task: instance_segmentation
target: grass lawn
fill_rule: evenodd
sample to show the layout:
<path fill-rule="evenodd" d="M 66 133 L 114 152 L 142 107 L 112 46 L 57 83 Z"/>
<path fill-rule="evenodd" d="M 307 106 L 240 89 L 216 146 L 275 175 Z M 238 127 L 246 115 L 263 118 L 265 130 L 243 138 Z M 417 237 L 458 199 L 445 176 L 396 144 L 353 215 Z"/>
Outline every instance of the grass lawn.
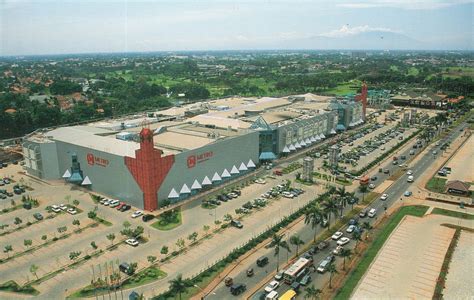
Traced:
<path fill-rule="evenodd" d="M 340 95 L 344 95 L 352 93 L 356 93 L 360 85 L 358 82 L 349 82 L 351 83 L 346 83 L 338 85 L 336 88 L 330 89 L 325 91 L 325 94 L 334 94 L 338 96 Z"/>
<path fill-rule="evenodd" d="M 30 286 L 26 286 L 24 287 L 20 286 L 14 281 L 11 280 L 4 283 L 0 284 L 0 291 L 4 291 L 17 293 L 31 295 L 38 295 L 39 291 L 34 288 Z"/>
<path fill-rule="evenodd" d="M 171 230 L 181 225 L 182 221 L 182 216 L 180 211 L 177 211 L 177 218 L 176 222 L 164 223 L 162 219 L 160 217 L 156 218 L 159 219 L 151 225 L 154 228 L 159 230 L 166 231 Z"/>
<path fill-rule="evenodd" d="M 426 186 L 427 189 L 433 192 L 442 193 L 444 193 L 447 179 L 443 178 L 436 177 L 432 177 L 428 182 Z"/>
<path fill-rule="evenodd" d="M 370 192 L 366 194 L 363 201 L 362 202 L 363 205 L 365 205 L 369 204 L 375 200 L 381 194 L 374 192 Z"/>
<path fill-rule="evenodd" d="M 428 207 L 419 205 L 420 206 L 407 206 L 403 207 L 394 215 L 390 219 L 378 233 L 370 246 L 364 254 L 361 260 L 354 270 L 350 274 L 343 286 L 336 294 L 335 299 L 349 299 L 354 290 L 361 278 L 362 278 L 379 251 L 392 232 L 405 215 L 411 215 L 420 217 L 424 215 L 428 209 Z"/>
<path fill-rule="evenodd" d="M 433 214 L 437 214 L 442 215 L 453 217 L 465 219 L 474 220 L 474 215 L 472 214 L 460 212 L 449 210 L 444 209 L 440 208 L 434 208 L 431 213 Z"/>
<path fill-rule="evenodd" d="M 415 76 L 419 74 L 419 70 L 418 69 L 414 67 L 410 67 L 408 70 L 408 75 L 412 75 Z"/>

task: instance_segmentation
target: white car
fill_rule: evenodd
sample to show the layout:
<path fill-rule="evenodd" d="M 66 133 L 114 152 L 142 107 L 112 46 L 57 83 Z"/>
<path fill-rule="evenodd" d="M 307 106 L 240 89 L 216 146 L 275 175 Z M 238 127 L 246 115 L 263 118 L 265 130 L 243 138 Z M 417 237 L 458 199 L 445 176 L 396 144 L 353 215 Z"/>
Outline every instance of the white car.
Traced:
<path fill-rule="evenodd" d="M 132 218 L 136 218 L 141 216 L 142 214 L 143 216 L 143 212 L 139 210 L 135 211 L 131 216 Z"/>
<path fill-rule="evenodd" d="M 267 182 L 265 180 L 261 179 L 256 179 L 254 182 L 258 184 L 264 184 Z"/>
<path fill-rule="evenodd" d="M 77 214 L 77 210 L 73 208 L 69 208 L 68 210 L 67 208 L 67 212 L 73 215 Z"/>
<path fill-rule="evenodd" d="M 332 253 L 335 255 L 339 255 L 343 249 L 343 246 L 337 246 L 333 251 Z"/>
<path fill-rule="evenodd" d="M 60 209 L 64 211 L 67 210 L 68 207 L 64 204 L 60 204 L 59 207 Z"/>
<path fill-rule="evenodd" d="M 380 199 L 383 200 L 389 199 L 388 198 L 388 194 L 383 194 Z"/>
<path fill-rule="evenodd" d="M 342 237 L 343 233 L 338 231 L 339 232 L 335 232 L 331 237 L 333 240 L 337 240 Z"/>
<path fill-rule="evenodd" d="M 283 277 L 283 273 L 284 275 L 285 270 L 280 270 L 274 277 L 275 280 L 280 281 Z"/>
<path fill-rule="evenodd" d="M 106 199 L 108 200 L 105 200 L 103 204 L 104 206 L 108 206 L 110 204 L 111 200 L 110 199 Z"/>
<path fill-rule="evenodd" d="M 371 183 L 371 185 L 370 183 L 368 187 L 370 188 L 368 189 L 374 189 L 375 188 L 375 184 Z"/>
<path fill-rule="evenodd" d="M 413 175 L 413 171 L 412 170 L 408 170 L 406 174 L 409 175 Z"/>
<path fill-rule="evenodd" d="M 115 207 L 119 205 L 120 203 L 120 201 L 118 200 L 111 200 L 109 203 L 109 207 Z"/>
<path fill-rule="evenodd" d="M 351 233 L 356 229 L 356 225 L 350 225 L 346 230 L 347 233 Z"/>
<path fill-rule="evenodd" d="M 132 239 L 127 239 L 125 242 L 129 245 L 135 247 L 139 245 L 139 243 L 136 239 L 130 238 Z"/>
<path fill-rule="evenodd" d="M 61 212 L 61 208 L 57 205 L 52 205 L 51 208 L 53 212 L 57 213 Z"/>
<path fill-rule="evenodd" d="M 294 194 L 290 193 L 291 192 L 284 191 L 282 194 L 283 197 L 289 198 L 291 198 L 289 199 L 294 198 Z"/>
<path fill-rule="evenodd" d="M 281 284 L 278 281 L 274 280 L 272 281 L 265 287 L 264 291 L 267 293 L 269 293 L 276 289 Z"/>
<path fill-rule="evenodd" d="M 350 240 L 350 239 L 346 237 L 342 237 L 341 239 L 337 241 L 337 245 L 342 246 L 343 246 L 351 241 Z"/>

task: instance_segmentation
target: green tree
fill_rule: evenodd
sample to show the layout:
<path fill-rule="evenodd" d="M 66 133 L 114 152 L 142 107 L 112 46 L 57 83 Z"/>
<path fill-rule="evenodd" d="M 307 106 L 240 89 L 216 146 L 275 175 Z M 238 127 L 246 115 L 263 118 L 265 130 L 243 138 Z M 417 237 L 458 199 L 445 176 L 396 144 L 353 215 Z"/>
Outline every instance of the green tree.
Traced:
<path fill-rule="evenodd" d="M 280 248 L 282 248 L 286 250 L 287 252 L 291 252 L 289 246 L 285 240 L 283 240 L 283 235 L 274 234 L 272 238 L 272 240 L 270 244 L 271 247 L 274 248 L 274 256 L 277 256 L 277 273 L 279 270 L 279 258 Z"/>
<path fill-rule="evenodd" d="M 155 256 L 150 256 L 152 255 L 148 256 L 147 255 L 147 259 L 150 264 L 152 264 L 156 261 L 157 257 Z"/>
<path fill-rule="evenodd" d="M 162 246 L 160 253 L 164 255 L 166 255 L 168 252 L 168 247 L 164 245 L 165 246 Z"/>
<path fill-rule="evenodd" d="M 47 240 L 47 235 L 42 235 L 41 239 L 43 240 Z"/>
<path fill-rule="evenodd" d="M 33 264 L 30 267 L 30 271 L 38 280 L 37 272 L 39 268 L 37 265 Z"/>
<path fill-rule="evenodd" d="M 29 247 L 32 245 L 32 240 L 30 239 L 25 239 L 24 242 L 24 246 L 28 248 Z"/>
<path fill-rule="evenodd" d="M 23 222 L 21 218 L 17 217 L 15 217 L 14 222 L 14 224 L 18 226 L 19 225 Z"/>
<path fill-rule="evenodd" d="M 323 210 L 319 204 L 320 203 L 315 203 L 308 207 L 308 208 L 305 213 L 305 224 L 311 224 L 311 226 L 314 231 L 313 238 L 313 242 L 316 242 L 316 233 L 317 225 L 322 219 L 324 213 Z"/>
<path fill-rule="evenodd" d="M 204 231 L 206 236 L 207 236 L 209 229 L 210 231 L 210 226 L 208 225 L 204 225 L 203 227 L 203 231 Z"/>
<path fill-rule="evenodd" d="M 330 290 L 332 287 L 332 279 L 335 273 L 336 275 L 338 272 L 335 265 L 332 262 L 328 267 L 328 269 L 327 269 L 330 274 L 329 285 Z"/>
<path fill-rule="evenodd" d="M 80 256 L 82 252 L 80 251 L 72 251 L 71 253 L 70 251 L 69 257 L 71 260 L 75 260 L 76 259 Z"/>
<path fill-rule="evenodd" d="M 367 240 L 369 237 L 369 233 L 373 228 L 371 224 L 369 222 L 365 221 L 362 225 L 361 227 L 365 230 L 366 234 L 365 239 Z"/>
<path fill-rule="evenodd" d="M 368 186 L 364 184 L 365 185 L 359 185 L 359 190 L 362 194 L 363 195 L 362 200 L 364 203 L 365 197 L 365 195 L 368 191 Z"/>
<path fill-rule="evenodd" d="M 176 292 L 179 296 L 179 299 L 181 300 L 182 298 L 182 293 L 184 293 L 189 285 L 188 281 L 184 279 L 183 279 L 181 274 L 178 274 L 176 278 L 170 281 L 169 280 L 170 286 L 170 291 L 171 291 L 176 294 Z"/>
<path fill-rule="evenodd" d="M 79 200 L 75 199 L 73 200 L 73 204 L 75 207 L 79 206 L 80 202 Z"/>
<path fill-rule="evenodd" d="M 180 250 L 183 248 L 184 248 L 185 244 L 185 243 L 184 239 L 180 238 L 179 238 L 176 243 L 176 247 L 177 245 Z"/>
<path fill-rule="evenodd" d="M 224 215 L 223 219 L 225 222 L 229 222 L 233 220 L 233 218 L 231 214 L 228 214 Z"/>
<path fill-rule="evenodd" d="M 96 219 L 97 215 L 98 214 L 94 211 L 89 211 L 88 214 L 88 218 L 92 219 Z"/>
<path fill-rule="evenodd" d="M 352 250 L 350 249 L 342 249 L 340 255 L 342 258 L 343 256 L 343 270 L 345 270 L 345 265 L 346 259 L 350 259 L 350 258 L 352 255 Z"/>
<path fill-rule="evenodd" d="M 13 250 L 13 249 L 12 245 L 6 245 L 5 247 L 4 245 L 4 250 L 3 252 L 7 254 L 8 258 L 9 256 L 9 252 L 12 252 Z"/>
<path fill-rule="evenodd" d="M 194 232 L 188 236 L 188 241 L 189 239 L 192 243 L 196 242 L 198 235 L 198 233 L 196 232 Z"/>
<path fill-rule="evenodd" d="M 299 248 L 300 245 L 304 245 L 304 241 L 301 239 L 299 235 L 295 234 L 290 237 L 290 244 L 296 246 L 296 256 L 298 256 L 298 252 Z"/>
<path fill-rule="evenodd" d="M 335 200 L 331 198 L 329 198 L 324 202 L 324 206 L 323 210 L 325 214 L 328 218 L 328 224 L 329 224 L 328 229 L 328 231 L 330 227 L 331 215 L 334 215 L 335 219 L 336 218 L 338 213 L 338 206 Z"/>
<path fill-rule="evenodd" d="M 92 241 L 90 244 L 93 249 L 95 250 L 99 247 L 97 246 L 95 241 Z"/>
<path fill-rule="evenodd" d="M 358 230 L 354 230 L 356 231 L 353 231 L 352 235 L 352 239 L 356 241 L 356 244 L 354 248 L 357 254 L 357 249 L 358 245 L 361 240 L 361 234 Z"/>
<path fill-rule="evenodd" d="M 78 230 L 80 225 L 81 224 L 79 220 L 78 219 L 74 219 L 72 222 L 72 226 L 73 225 L 77 226 Z"/>
<path fill-rule="evenodd" d="M 113 242 L 116 236 L 114 235 L 116 234 L 111 233 L 106 236 L 106 237 L 110 242 L 111 240 L 111 245 L 113 245 Z"/>
<path fill-rule="evenodd" d="M 304 298 L 307 299 L 311 298 L 313 300 L 318 299 L 320 294 L 323 292 L 319 289 L 315 288 L 314 284 L 306 288 L 305 289 L 305 294 Z"/>

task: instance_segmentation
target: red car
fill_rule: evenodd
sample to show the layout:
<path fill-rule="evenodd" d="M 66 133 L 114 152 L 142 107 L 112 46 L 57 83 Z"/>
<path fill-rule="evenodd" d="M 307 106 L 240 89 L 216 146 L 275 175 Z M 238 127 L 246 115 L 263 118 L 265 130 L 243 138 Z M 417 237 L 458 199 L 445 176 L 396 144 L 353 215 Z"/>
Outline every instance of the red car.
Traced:
<path fill-rule="evenodd" d="M 115 208 L 118 210 L 119 210 L 125 205 L 127 204 L 124 202 L 120 202 L 120 204 Z"/>

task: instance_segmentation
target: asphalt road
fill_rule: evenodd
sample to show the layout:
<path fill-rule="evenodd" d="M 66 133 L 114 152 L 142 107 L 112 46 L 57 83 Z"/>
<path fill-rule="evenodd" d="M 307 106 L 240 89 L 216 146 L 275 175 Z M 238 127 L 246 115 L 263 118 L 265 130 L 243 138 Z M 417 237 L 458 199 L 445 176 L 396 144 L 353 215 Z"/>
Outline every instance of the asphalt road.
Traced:
<path fill-rule="evenodd" d="M 269 258 L 269 264 L 263 268 L 257 267 L 254 262 L 243 268 L 241 272 L 233 276 L 234 283 L 243 283 L 247 285 L 248 290 L 262 281 L 269 273 L 276 270 L 276 257 L 273 255 L 274 249 L 266 249 L 261 253 Z M 374 222 L 377 217 L 384 213 L 384 207 L 390 207 L 397 201 L 403 201 L 403 195 L 406 190 L 410 190 L 410 186 L 415 183 L 407 183 L 407 177 L 406 172 L 397 180 L 384 192 L 388 194 L 388 199 L 384 201 L 378 199 L 369 207 L 378 209 L 376 218 L 366 218 L 360 220 L 360 222 L 368 221 L 370 223 Z M 417 175 L 426 171 L 436 157 L 432 153 L 433 150 L 438 150 L 438 156 L 442 152 L 434 145 L 428 145 L 428 151 L 413 164 L 408 169 L 412 170 L 416 181 Z M 381 168 L 390 170 L 390 174 L 386 174 L 376 171 L 370 176 L 377 175 L 377 180 L 371 182 L 378 186 L 386 180 L 400 168 L 398 165 L 393 165 L 392 160 L 388 160 Z M 205 298 L 210 299 L 227 299 L 238 298 L 231 295 L 228 288 L 222 283 Z M 336 246 L 336 241 L 330 241 L 329 247 L 313 256 L 314 264 L 317 267 L 321 261 L 331 253 Z M 312 283 L 319 289 L 329 278 L 329 274 L 311 273 L 312 279 Z M 440 141 L 440 145 L 446 142 L 451 142 L 461 134 L 460 129 L 466 125 L 462 124 L 457 127 L 447 136 Z M 311 241 L 314 233 L 310 226 L 304 226 L 298 234 L 305 241 Z M 409 152 L 413 143 L 409 143 L 410 147 L 406 147 L 405 150 L 393 155 L 400 156 L 404 155 L 408 158 L 410 157 Z M 277 290 L 280 295 L 284 294 L 290 287 L 282 282 L 282 285 Z M 281 249 L 280 256 L 280 263 L 286 263 L 286 251 Z M 245 270 L 252 267 L 256 274 L 252 277 L 247 277 Z M 356 242 L 351 241 L 345 248 L 354 248 Z M 260 291 L 253 296 L 257 300 L 263 293 Z M 345 236 L 352 237 L 345 232 L 347 225 L 341 230 Z M 350 212 L 350 205 L 345 208 L 345 213 Z M 356 194 L 361 198 L 362 196 L 357 190 Z M 292 253 L 295 253 L 295 248 L 291 247 Z M 319 232 L 326 229 L 318 228 Z M 414 151 L 422 151 L 419 148 Z M 336 260 L 341 260 L 341 258 L 336 258 Z M 298 298 L 303 298 L 299 295 Z"/>

